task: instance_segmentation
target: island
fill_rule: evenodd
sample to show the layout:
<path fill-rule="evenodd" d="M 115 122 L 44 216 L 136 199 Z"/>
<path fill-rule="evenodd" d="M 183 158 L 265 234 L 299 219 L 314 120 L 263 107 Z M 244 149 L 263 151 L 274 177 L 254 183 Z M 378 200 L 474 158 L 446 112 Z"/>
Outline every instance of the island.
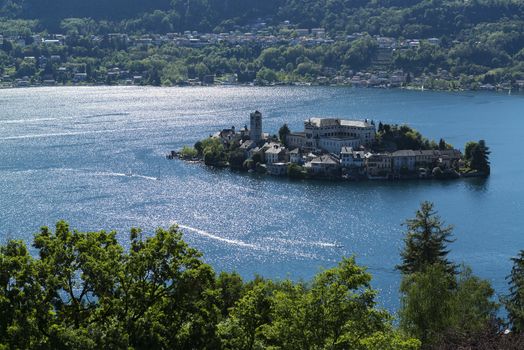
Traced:
<path fill-rule="evenodd" d="M 178 151 L 171 151 L 166 158 L 201 162 L 210 167 L 228 167 L 232 169 L 300 179 L 315 178 L 338 180 L 391 180 L 414 179 L 456 179 L 462 177 L 486 177 L 490 175 L 489 149 L 484 140 L 468 142 L 465 146 L 463 153 L 441 139 L 437 142 L 428 140 L 417 131 L 406 125 L 377 124 L 372 120 L 351 120 L 347 119 L 311 117 L 304 121 L 304 131 L 292 132 L 285 123 L 274 136 L 262 131 L 262 112 L 256 111 L 249 116 L 249 126 L 238 129 L 233 126 L 219 131 L 207 138 L 197 142 L 193 147 L 186 146 Z"/>

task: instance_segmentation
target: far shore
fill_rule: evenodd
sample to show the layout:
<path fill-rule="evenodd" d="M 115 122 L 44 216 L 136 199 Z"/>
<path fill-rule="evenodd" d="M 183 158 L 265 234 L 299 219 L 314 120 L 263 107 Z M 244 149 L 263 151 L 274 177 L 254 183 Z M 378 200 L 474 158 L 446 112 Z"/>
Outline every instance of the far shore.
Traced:
<path fill-rule="evenodd" d="M 200 88 L 222 88 L 241 87 L 245 88 L 250 87 L 273 88 L 274 87 L 297 87 L 316 88 L 320 87 L 327 88 L 349 88 L 367 90 L 367 89 L 378 90 L 396 90 L 411 91 L 461 93 L 461 92 L 480 93 L 492 93 L 512 95 L 524 95 L 524 90 L 492 89 L 432 89 L 416 86 L 381 86 L 359 87 L 348 84 L 318 84 L 300 83 L 286 83 L 259 85 L 255 84 L 220 84 L 198 85 L 166 85 L 160 86 L 150 85 L 106 84 L 90 84 L 86 83 L 80 84 L 63 84 L 47 85 L 43 84 L 37 85 L 18 86 L 6 85 L 0 85 L 0 90 L 36 89 L 37 88 L 77 88 L 98 87 L 107 88 L 116 87 L 120 88 L 124 87 L 131 88 L 191 88 L 195 89 Z"/>

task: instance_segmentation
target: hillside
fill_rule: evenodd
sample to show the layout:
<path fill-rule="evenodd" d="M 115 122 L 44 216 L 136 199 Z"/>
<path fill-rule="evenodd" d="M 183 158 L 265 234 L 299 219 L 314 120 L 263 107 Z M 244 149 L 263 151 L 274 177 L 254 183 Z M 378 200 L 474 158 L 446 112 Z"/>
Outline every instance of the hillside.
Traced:
<path fill-rule="evenodd" d="M 94 0 L 89 2 L 77 0 L 0 0 L 0 72 L 7 83 L 26 77 L 24 84 L 37 84 L 42 81 L 70 83 L 77 73 L 87 74 L 76 78 L 77 82 L 93 83 L 188 84 L 194 79 L 203 82 L 205 76 L 227 77 L 228 82 L 348 84 L 362 86 L 413 86 L 433 89 L 524 88 L 524 1 L 516 0 L 228 0 Z M 56 40 L 59 33 L 59 47 L 41 46 L 45 39 Z"/>
<path fill-rule="evenodd" d="M 0 0 L 0 16 L 11 18 L 36 19 L 47 25 L 56 25 L 66 18 L 77 17 L 87 17 L 99 20 L 118 21 L 144 18 L 145 13 L 160 10 L 156 15 L 162 17 L 157 28 L 148 28 L 162 32 L 166 27 L 174 31 L 192 30 L 209 31 L 216 29 L 230 29 L 236 25 L 245 25 L 259 16 L 273 25 L 286 20 L 305 28 L 324 27 L 331 33 L 340 32 L 348 33 L 365 31 L 371 34 L 379 34 L 388 36 L 425 37 L 455 36 L 460 35 L 461 31 L 471 29 L 480 24 L 513 21 L 522 22 L 524 15 L 524 2 L 517 0 L 340 0 L 268 0 L 263 2 L 254 0 L 93 0 L 88 2 L 80 0 Z"/>

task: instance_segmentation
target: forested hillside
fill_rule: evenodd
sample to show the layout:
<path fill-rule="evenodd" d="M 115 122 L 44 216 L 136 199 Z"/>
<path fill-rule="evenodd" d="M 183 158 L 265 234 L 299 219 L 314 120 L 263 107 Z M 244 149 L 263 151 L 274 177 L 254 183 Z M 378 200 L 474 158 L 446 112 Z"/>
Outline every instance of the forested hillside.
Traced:
<path fill-rule="evenodd" d="M 265 18 L 271 25 L 286 20 L 305 28 L 324 27 L 330 32 L 344 32 L 348 33 L 366 31 L 371 34 L 412 37 L 451 36 L 457 35 L 463 30 L 470 29 L 481 23 L 508 22 L 522 22 L 524 15 L 524 2 L 517 0 L 328 0 L 173 0 L 96 0 L 90 1 L 76 0 L 0 0 L 0 16 L 12 18 L 37 19 L 48 25 L 55 25 L 67 17 L 88 17 L 99 20 L 118 21 L 133 20 L 147 17 L 145 13 L 160 9 L 162 19 L 157 30 L 162 31 L 166 24 L 174 31 L 189 30 L 210 31 L 234 25 L 243 25 L 258 17 Z"/>
<path fill-rule="evenodd" d="M 61 83 L 166 85 L 212 83 L 223 78 L 229 83 L 341 84 L 356 86 L 400 86 L 418 88 L 451 90 L 460 89 L 524 89 L 524 1 L 518 0 L 190 0 L 92 0 L 0 0 L 0 83 L 18 86 Z"/>

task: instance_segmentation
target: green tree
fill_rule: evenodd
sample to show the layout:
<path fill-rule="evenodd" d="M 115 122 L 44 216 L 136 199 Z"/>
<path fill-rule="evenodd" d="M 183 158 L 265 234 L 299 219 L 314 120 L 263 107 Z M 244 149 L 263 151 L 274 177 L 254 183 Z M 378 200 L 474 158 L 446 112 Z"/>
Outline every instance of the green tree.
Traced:
<path fill-rule="evenodd" d="M 190 159 L 195 157 L 198 156 L 198 152 L 195 148 L 187 146 L 184 146 L 180 152 L 180 155 L 184 158 Z"/>
<path fill-rule="evenodd" d="M 244 285 L 243 281 L 241 277 L 238 273 L 234 272 L 233 273 L 221 272 L 217 278 L 217 288 L 219 289 L 221 304 L 221 311 L 223 317 L 227 317 L 229 313 L 230 308 L 234 307 L 237 302 L 241 298 L 244 291 Z"/>
<path fill-rule="evenodd" d="M 439 150 L 443 150 L 447 149 L 447 146 L 445 141 L 441 138 L 439 141 L 439 145 L 438 146 Z"/>
<path fill-rule="evenodd" d="M 143 239 L 140 230 L 132 229 L 130 249 L 127 254 L 116 240 L 116 233 L 103 231 L 82 233 L 70 230 L 66 222 L 58 222 L 55 233 L 45 227 L 35 237 L 34 245 L 38 252 L 38 259 L 32 259 L 22 242 L 11 242 L 0 248 L 0 346 L 29 349 L 88 349 L 111 348 L 115 349 L 174 348 L 194 348 L 217 347 L 216 326 L 220 313 L 214 271 L 200 260 L 201 254 L 182 241 L 181 234 L 176 227 L 166 230 L 159 229 L 154 236 Z"/>
<path fill-rule="evenodd" d="M 370 288 L 371 276 L 361 267 L 356 264 L 354 258 L 349 258 L 341 260 L 337 267 L 319 273 L 314 279 L 310 287 L 300 283 L 294 284 L 285 281 L 271 298 L 272 304 L 271 323 L 263 327 L 263 334 L 269 344 L 273 344 L 282 349 L 358 349 L 364 347 L 365 342 L 370 342 L 380 334 L 384 335 L 393 333 L 389 325 L 390 317 L 385 311 L 375 308 L 375 300 L 376 292 Z M 416 341 L 413 348 L 417 347 Z M 399 347 L 398 349 L 411 347 Z"/>
<path fill-rule="evenodd" d="M 513 330 L 520 333 L 524 332 L 524 249 L 514 258 L 512 258 L 513 266 L 510 274 L 507 278 L 509 281 L 509 294 L 503 298 L 503 302 L 508 312 L 509 320 Z"/>
<path fill-rule="evenodd" d="M 277 74 L 272 69 L 266 68 L 262 68 L 257 72 L 256 77 L 259 81 L 271 83 L 274 82 L 278 80 Z"/>
<path fill-rule="evenodd" d="M 464 266 L 459 275 L 452 275 L 439 264 L 429 265 L 424 271 L 409 274 L 404 276 L 401 285 L 401 307 L 399 312 L 401 328 L 408 334 L 421 340 L 424 345 L 432 345 L 437 346 L 445 342 L 458 346 L 469 342 L 470 340 L 496 331 L 496 315 L 499 305 L 493 301 L 494 291 L 489 282 L 473 275 L 469 267 Z"/>
<path fill-rule="evenodd" d="M 470 141 L 466 143 L 465 147 L 464 156 L 467 161 L 471 161 L 473 149 L 477 147 L 477 142 L 471 141 Z"/>
<path fill-rule="evenodd" d="M 441 341 L 443 336 L 450 328 L 450 317 L 452 310 L 452 304 L 453 292 L 450 287 L 453 283 L 453 276 L 448 273 L 441 264 L 434 264 L 425 267 L 424 271 L 416 271 L 404 276 L 400 287 L 401 295 L 401 307 L 399 312 L 401 328 L 408 334 L 421 340 L 423 344 L 431 345 L 436 344 Z"/>
<path fill-rule="evenodd" d="M 486 145 L 484 140 L 480 140 L 476 145 L 471 151 L 471 160 L 470 165 L 472 169 L 482 172 L 488 177 L 490 173 L 490 167 L 489 156 L 490 152 L 488 147 Z"/>
<path fill-rule="evenodd" d="M 298 179 L 302 179 L 306 177 L 306 172 L 304 168 L 305 167 L 299 166 L 301 165 L 291 163 L 291 164 L 288 165 L 287 171 L 287 175 L 291 178 Z"/>
<path fill-rule="evenodd" d="M 495 323 L 496 315 L 499 305 L 493 301 L 495 292 L 489 282 L 473 275 L 471 268 L 464 265 L 461 270 L 456 279 L 456 286 L 451 304 L 452 311 L 450 324 L 454 330 L 455 336 L 466 338 L 477 336 L 486 332 L 492 331 L 491 325 Z"/>
<path fill-rule="evenodd" d="M 227 349 L 243 350 L 260 349 L 264 348 L 262 340 L 260 338 L 260 330 L 263 325 L 270 322 L 270 300 L 271 290 L 269 284 L 263 281 L 255 283 L 252 289 L 247 291 L 243 297 L 236 303 L 235 307 L 230 310 L 230 317 L 218 325 L 218 331 L 224 348 Z"/>
<path fill-rule="evenodd" d="M 407 232 L 404 240 L 405 246 L 401 253 L 402 263 L 396 267 L 404 274 L 408 274 L 422 271 L 429 266 L 436 264 L 440 264 L 449 274 L 455 274 L 456 266 L 447 259 L 448 252 L 447 244 L 453 242 L 451 238 L 453 227 L 448 225 L 446 228 L 437 213 L 433 208 L 433 204 L 429 202 L 423 202 L 420 209 L 416 213 L 416 218 L 406 220 Z"/>
<path fill-rule="evenodd" d="M 229 152 L 228 157 L 229 166 L 235 169 L 241 169 L 246 158 L 243 151 L 238 148 L 234 150 Z"/>
<path fill-rule="evenodd" d="M 281 142 L 285 145 L 287 145 L 287 136 L 289 135 L 290 131 L 290 130 L 287 124 L 285 124 L 279 129 L 279 133 L 278 131 L 280 142 Z"/>

